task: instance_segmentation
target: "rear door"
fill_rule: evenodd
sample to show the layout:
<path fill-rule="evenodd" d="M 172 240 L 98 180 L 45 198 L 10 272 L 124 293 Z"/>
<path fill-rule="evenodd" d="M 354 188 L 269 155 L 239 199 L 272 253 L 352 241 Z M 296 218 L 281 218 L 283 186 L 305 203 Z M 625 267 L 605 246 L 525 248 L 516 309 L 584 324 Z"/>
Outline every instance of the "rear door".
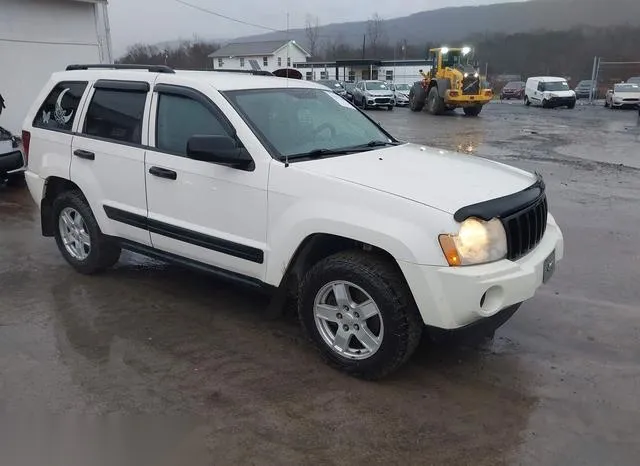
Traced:
<path fill-rule="evenodd" d="M 151 96 L 149 79 L 134 80 L 99 80 L 95 82 L 83 116 L 83 122 L 72 142 L 71 180 L 83 190 L 103 233 L 147 245 L 151 244 L 149 232 L 146 228 L 147 209 L 144 166 L 148 119 L 144 115 L 150 104 Z"/>

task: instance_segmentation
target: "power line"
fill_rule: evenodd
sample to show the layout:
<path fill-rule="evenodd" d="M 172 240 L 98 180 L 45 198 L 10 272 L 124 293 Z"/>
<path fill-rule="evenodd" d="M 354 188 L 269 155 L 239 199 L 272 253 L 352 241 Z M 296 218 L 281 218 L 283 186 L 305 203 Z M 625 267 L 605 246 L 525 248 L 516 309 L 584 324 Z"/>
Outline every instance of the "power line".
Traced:
<path fill-rule="evenodd" d="M 183 0 L 174 0 L 176 2 L 203 12 L 225 19 L 238 23 L 267 30 L 274 32 L 287 32 L 266 26 L 257 24 L 234 18 L 228 16 L 190 3 Z"/>

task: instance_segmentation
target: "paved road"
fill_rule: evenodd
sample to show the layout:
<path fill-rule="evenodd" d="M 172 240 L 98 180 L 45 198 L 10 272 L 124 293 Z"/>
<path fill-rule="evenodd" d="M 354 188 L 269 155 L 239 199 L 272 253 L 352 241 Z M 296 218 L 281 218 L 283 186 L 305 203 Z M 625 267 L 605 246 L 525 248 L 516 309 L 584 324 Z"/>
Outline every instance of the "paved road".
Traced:
<path fill-rule="evenodd" d="M 53 241 L 39 237 L 38 216 L 25 189 L 0 187 L 0 411 L 23 416 L 28 413 L 151 414 L 128 440 L 143 446 L 148 424 L 172 426 L 171 435 L 152 447 L 156 453 L 181 447 L 191 456 L 198 452 L 220 464 L 311 464 L 636 465 L 640 456 L 640 335 L 640 204 L 639 135 L 636 113 L 581 107 L 574 111 L 526 109 L 518 105 L 492 104 L 477 119 L 458 116 L 433 117 L 404 110 L 370 112 L 400 138 L 499 159 L 527 169 L 540 171 L 547 180 L 551 208 L 566 235 L 566 256 L 553 279 L 501 329 L 493 343 L 483 348 L 442 348 L 424 344 L 408 366 L 388 380 L 373 384 L 348 378 L 321 364 L 292 319 L 268 320 L 263 314 L 267 299 L 176 267 L 126 255 L 116 269 L 98 278 L 77 275 L 60 258 Z M 179 456 L 178 464 L 203 464 L 189 456 Z M 455 174 L 449 173 L 452 189 L 457 189 Z"/>

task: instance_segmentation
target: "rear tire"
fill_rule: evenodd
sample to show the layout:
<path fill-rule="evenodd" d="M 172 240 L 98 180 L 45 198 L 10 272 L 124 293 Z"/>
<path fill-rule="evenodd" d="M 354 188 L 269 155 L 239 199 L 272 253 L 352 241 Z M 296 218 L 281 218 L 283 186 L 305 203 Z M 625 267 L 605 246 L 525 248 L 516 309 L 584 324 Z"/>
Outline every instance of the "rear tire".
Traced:
<path fill-rule="evenodd" d="M 66 261 L 79 272 L 85 274 L 94 274 L 99 273 L 114 265 L 119 259 L 121 251 L 119 244 L 112 239 L 102 234 L 97 222 L 84 196 L 78 191 L 66 191 L 59 196 L 53 201 L 54 228 L 56 243 Z M 68 220 L 73 220 L 73 224 L 70 229 Z"/>
<path fill-rule="evenodd" d="M 424 107 L 426 99 L 426 93 L 421 84 L 415 84 L 410 91 L 409 100 L 409 106 L 412 111 L 416 112 L 420 112 Z"/>
<path fill-rule="evenodd" d="M 470 116 L 474 117 L 479 115 L 482 109 L 482 105 L 475 105 L 477 106 L 469 107 L 464 107 L 463 110 L 466 116 Z"/>
<path fill-rule="evenodd" d="M 379 379 L 393 372 L 406 362 L 416 349 L 422 333 L 423 324 L 410 291 L 396 265 L 390 260 L 380 256 L 360 251 L 346 251 L 331 256 L 319 262 L 308 271 L 300 286 L 298 313 L 304 330 L 325 360 L 331 365 L 351 375 L 366 379 Z M 358 305 L 368 301 L 366 315 Z M 362 335 L 368 346 L 359 342 Z"/>
<path fill-rule="evenodd" d="M 444 99 L 440 97 L 438 88 L 435 86 L 430 89 L 427 99 L 428 110 L 431 114 L 436 115 L 441 115 L 446 110 Z"/>

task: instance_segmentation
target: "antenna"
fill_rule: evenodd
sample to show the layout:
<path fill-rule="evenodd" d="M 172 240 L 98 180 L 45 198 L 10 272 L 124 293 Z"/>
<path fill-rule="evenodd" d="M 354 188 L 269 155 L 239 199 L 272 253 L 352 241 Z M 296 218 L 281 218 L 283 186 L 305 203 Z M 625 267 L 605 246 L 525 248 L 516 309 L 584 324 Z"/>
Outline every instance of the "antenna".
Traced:
<path fill-rule="evenodd" d="M 291 41 L 289 29 L 289 12 L 287 12 L 286 19 L 286 27 L 287 47 L 286 74 L 286 80 L 287 89 L 289 86 L 289 70 L 290 52 L 289 52 Z M 288 152 L 285 156 L 285 168 L 289 166 L 289 157 Z"/>

